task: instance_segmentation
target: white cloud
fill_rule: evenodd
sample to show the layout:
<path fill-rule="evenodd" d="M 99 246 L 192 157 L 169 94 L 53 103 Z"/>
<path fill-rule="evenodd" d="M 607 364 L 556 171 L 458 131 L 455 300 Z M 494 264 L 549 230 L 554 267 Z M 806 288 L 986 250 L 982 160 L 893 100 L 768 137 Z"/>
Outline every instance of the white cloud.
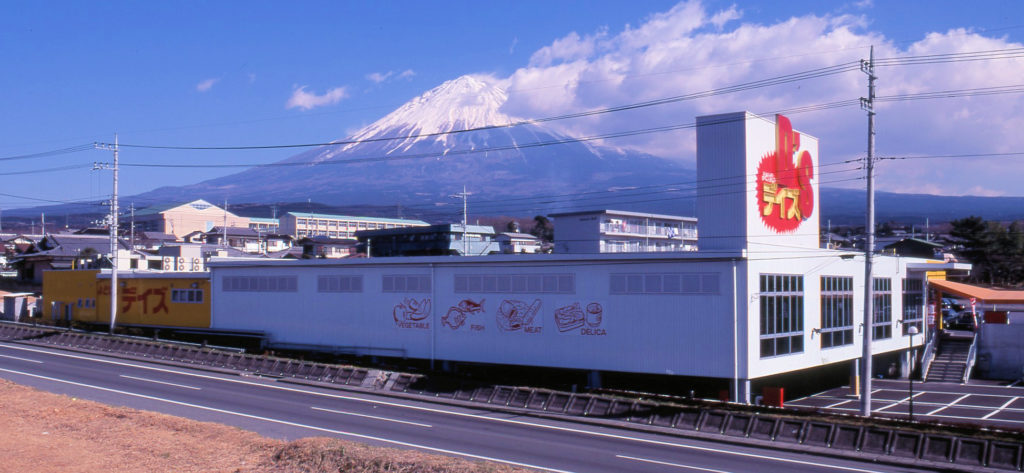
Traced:
<path fill-rule="evenodd" d="M 591 33 L 571 33 L 534 52 L 529 62 L 503 81 L 510 96 L 502 111 L 517 117 L 544 117 L 688 94 L 840 64 L 855 64 L 868 56 L 869 45 L 874 45 L 876 58 L 1015 48 L 1023 45 L 961 29 L 932 33 L 911 44 L 896 43 L 869 29 L 870 19 L 860 15 L 807 15 L 764 24 L 742 21 L 742 13 L 734 7 L 709 12 L 700 1 L 687 1 L 616 33 L 603 28 Z M 877 108 L 877 155 L 884 156 L 1024 151 L 1024 98 L 1020 94 L 903 102 L 879 102 Z M 839 74 L 671 104 L 549 123 L 563 132 L 588 135 L 691 123 L 696 116 L 742 110 L 762 113 L 867 96 L 866 76 L 857 69 Z M 887 160 L 878 172 L 879 189 L 895 191 L 910 187 L 940 189 L 947 194 L 977 193 L 976 185 L 982 181 L 988 193 L 1022 194 L 1012 176 L 1024 175 L 1024 160 L 1003 160 L 997 164 L 972 160 Z M 1024 59 L 878 68 L 878 96 L 1018 84 L 1024 73 Z M 856 106 L 792 115 L 794 126 L 821 139 L 822 163 L 833 163 L 863 156 L 866 150 L 866 117 Z M 611 140 L 605 144 L 635 149 L 693 164 L 695 141 L 692 129 Z M 864 172 L 823 176 L 823 186 L 863 186 L 863 181 L 839 182 Z"/>
<path fill-rule="evenodd" d="M 509 53 L 510 55 L 514 53 L 515 49 L 519 42 L 518 37 L 514 37 L 509 47 Z"/>
<path fill-rule="evenodd" d="M 221 79 L 217 78 L 210 78 L 199 82 L 196 86 L 196 90 L 200 92 L 207 92 Z"/>
<path fill-rule="evenodd" d="M 721 11 L 715 14 L 710 18 L 709 22 L 714 25 L 717 29 L 721 30 L 726 23 L 733 20 L 739 19 L 742 15 L 733 4 L 729 9 Z"/>
<path fill-rule="evenodd" d="M 300 108 L 304 110 L 308 110 L 316 107 L 334 104 L 349 96 L 346 87 L 337 87 L 330 89 L 323 94 L 319 95 L 305 91 L 308 87 L 304 85 L 295 87 L 292 95 L 286 104 L 286 108 Z"/>
<path fill-rule="evenodd" d="M 389 71 L 385 73 L 374 72 L 366 75 L 367 79 L 375 83 L 379 84 L 384 82 L 393 75 L 393 71 Z"/>
<path fill-rule="evenodd" d="M 415 76 L 415 72 L 411 69 L 407 69 L 397 74 L 393 71 L 388 71 L 383 73 L 375 72 L 365 75 L 366 79 L 378 84 L 386 82 L 393 79 L 410 79 Z"/>

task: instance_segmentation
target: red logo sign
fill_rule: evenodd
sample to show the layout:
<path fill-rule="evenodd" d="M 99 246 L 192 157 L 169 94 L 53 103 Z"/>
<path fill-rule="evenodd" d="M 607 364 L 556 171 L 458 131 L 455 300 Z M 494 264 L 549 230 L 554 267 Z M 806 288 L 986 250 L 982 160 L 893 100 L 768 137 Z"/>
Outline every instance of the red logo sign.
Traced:
<path fill-rule="evenodd" d="M 808 151 L 801 151 L 798 156 L 794 156 L 800 146 L 800 134 L 793 131 L 789 118 L 776 114 L 776 148 L 762 157 L 758 166 L 756 180 L 757 202 L 760 216 L 765 225 L 777 233 L 787 233 L 795 231 L 803 221 L 811 216 L 814 206 L 814 192 L 810 182 L 814 175 L 813 159 Z"/>

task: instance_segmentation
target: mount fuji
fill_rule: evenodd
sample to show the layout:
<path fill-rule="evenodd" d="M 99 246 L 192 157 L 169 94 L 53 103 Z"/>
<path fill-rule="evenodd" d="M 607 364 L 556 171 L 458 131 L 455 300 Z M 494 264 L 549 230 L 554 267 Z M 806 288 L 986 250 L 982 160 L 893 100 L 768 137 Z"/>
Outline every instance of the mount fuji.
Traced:
<path fill-rule="evenodd" d="M 647 201 L 647 205 L 616 202 L 617 190 L 674 183 L 685 185 L 694 182 L 695 171 L 676 162 L 647 154 L 597 145 L 566 136 L 540 124 L 512 124 L 523 121 L 500 111 L 508 96 L 505 91 L 476 77 L 465 76 L 446 82 L 412 100 L 346 139 L 307 151 L 276 163 L 182 187 L 163 187 L 138 196 L 147 200 L 180 201 L 202 198 L 214 202 L 224 200 L 258 203 L 312 201 L 324 204 L 348 207 L 363 205 L 425 207 L 455 204 L 449 196 L 465 189 L 473 194 L 472 200 L 489 202 L 485 215 L 530 215 L 555 211 L 600 208 L 667 211 L 673 207 L 684 215 L 692 214 L 691 200 L 667 199 L 665 193 L 643 198 L 634 191 L 630 201 Z"/>

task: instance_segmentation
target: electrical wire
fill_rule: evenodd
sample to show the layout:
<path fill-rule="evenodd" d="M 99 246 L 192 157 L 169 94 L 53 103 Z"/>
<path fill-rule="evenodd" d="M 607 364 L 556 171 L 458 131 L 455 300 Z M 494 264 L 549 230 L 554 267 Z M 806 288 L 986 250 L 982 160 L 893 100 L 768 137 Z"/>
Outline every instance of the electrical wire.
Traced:
<path fill-rule="evenodd" d="M 860 69 L 857 62 L 848 62 L 841 64 L 794 73 L 715 89 L 611 107 L 533 119 L 520 120 L 504 124 L 499 124 L 448 131 L 354 140 L 343 140 L 327 142 L 290 144 L 246 146 L 188 146 L 154 145 L 122 143 L 118 146 L 129 148 L 188 150 L 240 150 L 263 149 L 298 148 L 347 145 L 424 138 L 530 125 L 637 109 L 733 93 L 843 73 Z M 105 143 L 97 143 L 103 145 L 113 145 Z"/>

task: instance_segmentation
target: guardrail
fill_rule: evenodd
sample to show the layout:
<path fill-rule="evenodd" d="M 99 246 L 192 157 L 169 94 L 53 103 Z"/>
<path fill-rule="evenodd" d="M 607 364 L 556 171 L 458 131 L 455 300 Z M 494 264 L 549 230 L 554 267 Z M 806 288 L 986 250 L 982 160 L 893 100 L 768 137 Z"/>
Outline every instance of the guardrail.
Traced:
<path fill-rule="evenodd" d="M 976 361 L 977 353 L 978 338 L 978 334 L 976 331 L 973 336 L 971 346 L 968 355 L 964 372 L 962 378 L 962 383 L 964 384 L 968 382 L 972 370 Z"/>
<path fill-rule="evenodd" d="M 928 342 L 926 343 L 924 352 L 922 356 L 921 373 L 921 380 L 927 379 L 928 370 L 936 354 L 939 342 L 939 338 L 940 334 L 936 328 L 932 328 L 929 334 L 930 336 Z"/>
<path fill-rule="evenodd" d="M 481 385 L 466 381 L 447 386 L 443 383 L 432 386 L 424 375 L 386 372 L 351 366 L 327 364 L 155 342 L 151 340 L 114 337 L 18 324 L 0 324 L 0 340 L 16 340 L 71 347 L 248 372 L 255 374 L 423 396 L 444 400 L 483 404 L 520 411 L 573 416 L 598 420 L 630 423 L 685 435 L 707 435 L 713 438 L 740 438 L 766 445 L 842 455 L 870 455 L 898 463 L 919 461 L 924 465 L 949 467 L 949 471 L 976 471 L 978 467 L 1019 472 L 1024 466 L 1024 444 L 1019 435 L 989 432 L 984 436 L 977 435 L 976 429 L 934 428 L 923 429 L 897 421 L 875 420 L 868 422 L 847 416 L 830 416 L 820 413 L 757 408 L 731 404 L 688 405 L 607 395 L 574 393 L 519 386 Z"/>

